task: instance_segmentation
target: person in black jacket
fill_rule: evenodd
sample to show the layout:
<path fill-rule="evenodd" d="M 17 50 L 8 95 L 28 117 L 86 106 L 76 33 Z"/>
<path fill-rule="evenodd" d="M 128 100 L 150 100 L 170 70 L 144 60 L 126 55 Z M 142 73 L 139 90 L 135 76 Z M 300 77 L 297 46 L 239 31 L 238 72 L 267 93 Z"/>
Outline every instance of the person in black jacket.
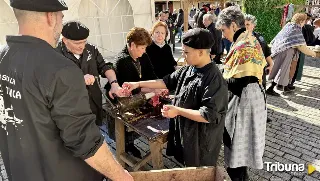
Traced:
<path fill-rule="evenodd" d="M 195 23 L 195 27 L 200 28 L 205 28 L 204 24 L 203 23 L 203 16 L 208 13 L 207 12 L 206 8 L 202 7 L 194 16 L 193 19 L 194 17 Z"/>
<path fill-rule="evenodd" d="M 213 36 L 215 42 L 213 46 L 212 46 L 210 51 L 211 57 L 212 60 L 217 64 L 221 65 L 222 63 L 220 60 L 221 56 L 223 52 L 222 51 L 222 35 L 221 31 L 216 29 L 214 21 L 215 21 L 215 16 L 211 14 L 205 14 L 203 18 L 203 23 Z"/>
<path fill-rule="evenodd" d="M 179 9 L 179 12 L 177 18 L 175 22 L 175 26 L 178 34 L 179 42 L 181 42 L 182 34 L 182 30 L 181 28 L 183 27 L 181 27 L 184 22 L 184 13 L 182 9 Z"/>
<path fill-rule="evenodd" d="M 62 32 L 63 37 L 56 50 L 61 53 L 66 57 L 76 64 L 82 71 L 84 75 L 84 79 L 89 96 L 91 110 L 97 116 L 96 123 L 100 127 L 102 124 L 103 117 L 102 100 L 102 93 L 98 83 L 100 80 L 99 75 L 108 79 L 112 86 L 109 95 L 113 98 L 112 94 L 114 93 L 118 96 L 123 96 L 122 89 L 117 82 L 115 73 L 112 69 L 112 63 L 107 63 L 100 53 L 98 49 L 93 45 L 87 42 L 87 38 L 89 35 L 89 30 L 83 23 L 76 21 L 69 21 L 64 24 Z"/>
<path fill-rule="evenodd" d="M 153 40 L 151 45 L 146 48 L 146 52 L 150 59 L 153 66 L 154 70 L 155 73 L 158 78 L 162 78 L 165 76 L 174 72 L 177 65 L 177 63 L 174 58 L 171 49 L 169 45 L 165 43 L 165 38 L 167 33 L 167 25 L 164 23 L 159 21 L 154 24 L 151 31 L 152 39 Z"/>
<path fill-rule="evenodd" d="M 69 60 L 54 49 L 58 42 L 62 29 L 63 11 L 68 9 L 63 0 L 35 0 L 31 1 L 19 0 L 11 0 L 10 4 L 18 21 L 19 29 L 19 36 L 6 36 L 7 45 L 0 50 L 0 133 L 1 173 L 6 173 L 5 181 L 73 181 L 88 180 L 102 181 L 104 176 L 115 181 L 133 181 L 133 179 L 114 158 L 95 123 L 96 118 L 90 109 L 88 93 L 85 87 L 82 71 L 78 68 L 76 64 Z"/>
<path fill-rule="evenodd" d="M 126 45 L 116 57 L 114 63 L 114 68 L 120 87 L 124 82 L 131 81 L 152 80 L 157 78 L 154 72 L 153 67 L 148 55 L 145 53 L 146 47 L 150 45 L 152 41 L 151 37 L 148 31 L 143 28 L 135 27 L 128 32 L 126 39 L 127 39 Z M 126 131 L 125 136 L 126 137 L 125 148 L 126 152 L 129 153 L 138 158 L 142 158 L 140 151 L 134 145 L 134 140 L 139 136 L 133 132 Z M 115 139 L 115 125 L 114 120 L 108 120 L 108 131 L 110 139 Z M 145 89 L 136 89 L 132 91 L 132 94 L 137 94 L 141 92 L 150 92 L 155 90 Z M 108 92 L 111 86 L 107 83 L 105 87 Z"/>

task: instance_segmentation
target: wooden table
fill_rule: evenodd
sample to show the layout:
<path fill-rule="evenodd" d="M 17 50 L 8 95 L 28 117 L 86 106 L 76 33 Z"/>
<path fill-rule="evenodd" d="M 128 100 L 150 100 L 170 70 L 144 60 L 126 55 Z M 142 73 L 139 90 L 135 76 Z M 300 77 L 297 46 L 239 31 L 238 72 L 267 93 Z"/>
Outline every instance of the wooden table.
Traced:
<path fill-rule="evenodd" d="M 121 117 L 114 116 L 110 115 L 115 119 L 115 126 L 116 148 L 116 155 L 117 159 L 122 166 L 125 166 L 125 163 L 132 167 L 132 171 L 137 171 L 149 161 L 151 160 L 154 169 L 163 169 L 163 159 L 162 152 L 164 145 L 167 141 L 167 137 L 169 129 L 169 119 L 160 116 L 152 118 L 143 118 L 138 120 L 131 123 L 125 120 Z M 125 127 L 127 127 L 131 130 L 137 133 L 148 140 L 150 148 L 150 152 L 145 155 L 141 160 L 130 155 L 125 152 Z"/>

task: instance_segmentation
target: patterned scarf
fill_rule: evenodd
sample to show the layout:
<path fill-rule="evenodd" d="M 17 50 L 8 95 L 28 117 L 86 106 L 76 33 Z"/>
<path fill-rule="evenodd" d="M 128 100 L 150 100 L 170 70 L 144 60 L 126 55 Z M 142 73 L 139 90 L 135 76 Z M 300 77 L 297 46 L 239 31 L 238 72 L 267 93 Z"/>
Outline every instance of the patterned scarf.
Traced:
<path fill-rule="evenodd" d="M 294 23 L 287 23 L 283 28 L 276 36 L 271 42 L 272 46 L 271 51 L 272 52 L 271 57 L 273 57 L 279 54 L 280 53 L 285 51 L 291 48 L 302 45 L 306 45 L 306 43 L 304 37 L 302 33 L 302 29 L 298 24 Z"/>
<path fill-rule="evenodd" d="M 240 36 L 238 41 L 233 44 L 232 48 L 227 56 L 225 61 L 224 72 L 224 79 L 235 78 L 240 78 L 248 76 L 254 76 L 258 78 L 261 84 L 262 80 L 263 70 L 266 64 L 266 61 L 261 47 L 258 41 L 254 38 L 256 40 L 249 40 L 247 31 L 245 36 Z"/>

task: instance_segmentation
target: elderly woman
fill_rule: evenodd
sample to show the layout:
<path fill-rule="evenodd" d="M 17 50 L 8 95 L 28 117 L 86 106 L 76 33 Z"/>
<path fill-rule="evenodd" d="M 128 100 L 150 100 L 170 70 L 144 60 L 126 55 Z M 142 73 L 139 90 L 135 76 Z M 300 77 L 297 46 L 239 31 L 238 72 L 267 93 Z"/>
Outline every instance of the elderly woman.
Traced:
<path fill-rule="evenodd" d="M 278 86 L 277 88 L 284 91 L 284 93 L 292 91 L 288 86 L 292 79 L 295 71 L 295 67 L 291 66 L 293 61 L 298 61 L 299 51 L 307 55 L 315 57 L 316 53 L 309 49 L 306 44 L 302 31 L 302 27 L 303 27 L 307 19 L 307 15 L 304 13 L 296 13 L 292 18 L 291 22 L 287 23 L 284 27 L 276 36 L 272 41 L 271 56 L 274 61 L 274 66 L 269 76 L 269 80 L 273 80 L 272 85 L 267 89 L 267 93 L 273 95 L 274 93 L 274 88 L 277 84 Z"/>
<path fill-rule="evenodd" d="M 224 37 L 233 43 L 232 47 L 225 60 L 224 77 L 228 81 L 229 99 L 228 110 L 225 122 L 224 143 L 225 159 L 225 163 L 227 167 L 227 171 L 233 181 L 238 180 L 248 180 L 247 167 L 258 169 L 263 169 L 263 161 L 262 159 L 265 146 L 265 138 L 267 114 L 264 90 L 261 85 L 263 72 L 266 62 L 261 46 L 254 35 L 245 29 L 245 21 L 244 16 L 237 7 L 232 6 L 221 11 L 218 17 L 216 25 L 222 32 Z"/>
<path fill-rule="evenodd" d="M 177 65 L 177 63 L 174 58 L 172 53 L 171 48 L 165 41 L 165 37 L 167 36 L 168 32 L 167 26 L 165 22 L 157 21 L 153 26 L 151 31 L 152 37 L 152 41 L 151 45 L 146 48 L 146 52 L 148 55 L 150 59 L 153 66 L 154 70 L 155 73 L 158 78 L 162 78 L 165 76 L 174 72 Z"/>
<path fill-rule="evenodd" d="M 147 54 L 145 54 L 147 45 L 148 47 L 152 42 L 149 32 L 143 28 L 136 27 L 131 29 L 128 33 L 126 38 L 127 42 L 125 46 L 121 52 L 117 55 L 114 64 L 114 69 L 117 77 L 118 83 L 121 87 L 124 82 L 133 81 L 152 80 L 157 78 L 153 70 L 153 67 Z M 138 137 L 132 132 L 126 132 L 126 152 L 130 153 L 136 157 L 141 158 L 141 154 L 139 150 L 134 146 L 134 139 Z M 109 120 L 108 123 L 109 132 L 109 136 L 114 140 L 114 120 Z M 141 89 L 139 88 L 132 91 L 132 94 L 136 94 L 141 92 L 148 92 L 152 90 L 148 89 Z M 107 91 L 111 86 L 107 83 L 106 87 Z"/>
<path fill-rule="evenodd" d="M 257 20 L 255 16 L 249 14 L 245 14 L 245 25 L 246 29 L 248 32 L 253 34 L 259 42 L 262 49 L 265 57 L 268 64 L 265 68 L 263 73 L 262 80 L 262 84 L 264 88 L 265 90 L 266 88 L 266 75 L 270 73 L 273 67 L 273 61 L 271 57 L 271 50 L 267 43 L 262 35 L 254 31 L 255 28 L 257 24 Z M 274 92 L 274 96 L 280 96 L 278 93 Z M 267 121 L 267 122 L 271 122 L 272 121 L 268 116 Z"/>
<path fill-rule="evenodd" d="M 273 61 L 271 57 L 271 50 L 267 43 L 262 35 L 257 32 L 254 31 L 255 28 L 257 24 L 257 20 L 255 16 L 249 14 L 245 14 L 245 24 L 246 30 L 253 34 L 259 42 L 261 46 L 268 65 L 265 69 L 263 76 L 263 85 L 265 89 L 266 87 L 266 75 L 272 70 L 273 66 Z"/>

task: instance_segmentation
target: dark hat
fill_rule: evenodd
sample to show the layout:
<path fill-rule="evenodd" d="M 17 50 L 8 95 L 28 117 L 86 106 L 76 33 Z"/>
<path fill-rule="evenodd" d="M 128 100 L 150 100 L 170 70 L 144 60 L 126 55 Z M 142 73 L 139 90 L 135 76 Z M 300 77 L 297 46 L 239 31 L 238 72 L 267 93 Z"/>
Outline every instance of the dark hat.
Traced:
<path fill-rule="evenodd" d="M 68 10 L 68 8 L 64 0 L 10 0 L 10 6 L 17 9 L 30 11 L 43 12 L 56 12 L 61 11 Z"/>
<path fill-rule="evenodd" d="M 86 39 L 89 35 L 89 29 L 82 23 L 78 21 L 71 21 L 64 23 L 62 31 L 62 35 L 66 38 L 72 40 L 82 40 Z"/>
<path fill-rule="evenodd" d="M 200 28 L 193 28 L 195 29 L 188 30 L 183 36 L 183 41 L 182 39 L 183 44 L 192 48 L 197 49 L 210 49 L 214 44 L 214 40 L 212 35 L 208 30 Z"/>

